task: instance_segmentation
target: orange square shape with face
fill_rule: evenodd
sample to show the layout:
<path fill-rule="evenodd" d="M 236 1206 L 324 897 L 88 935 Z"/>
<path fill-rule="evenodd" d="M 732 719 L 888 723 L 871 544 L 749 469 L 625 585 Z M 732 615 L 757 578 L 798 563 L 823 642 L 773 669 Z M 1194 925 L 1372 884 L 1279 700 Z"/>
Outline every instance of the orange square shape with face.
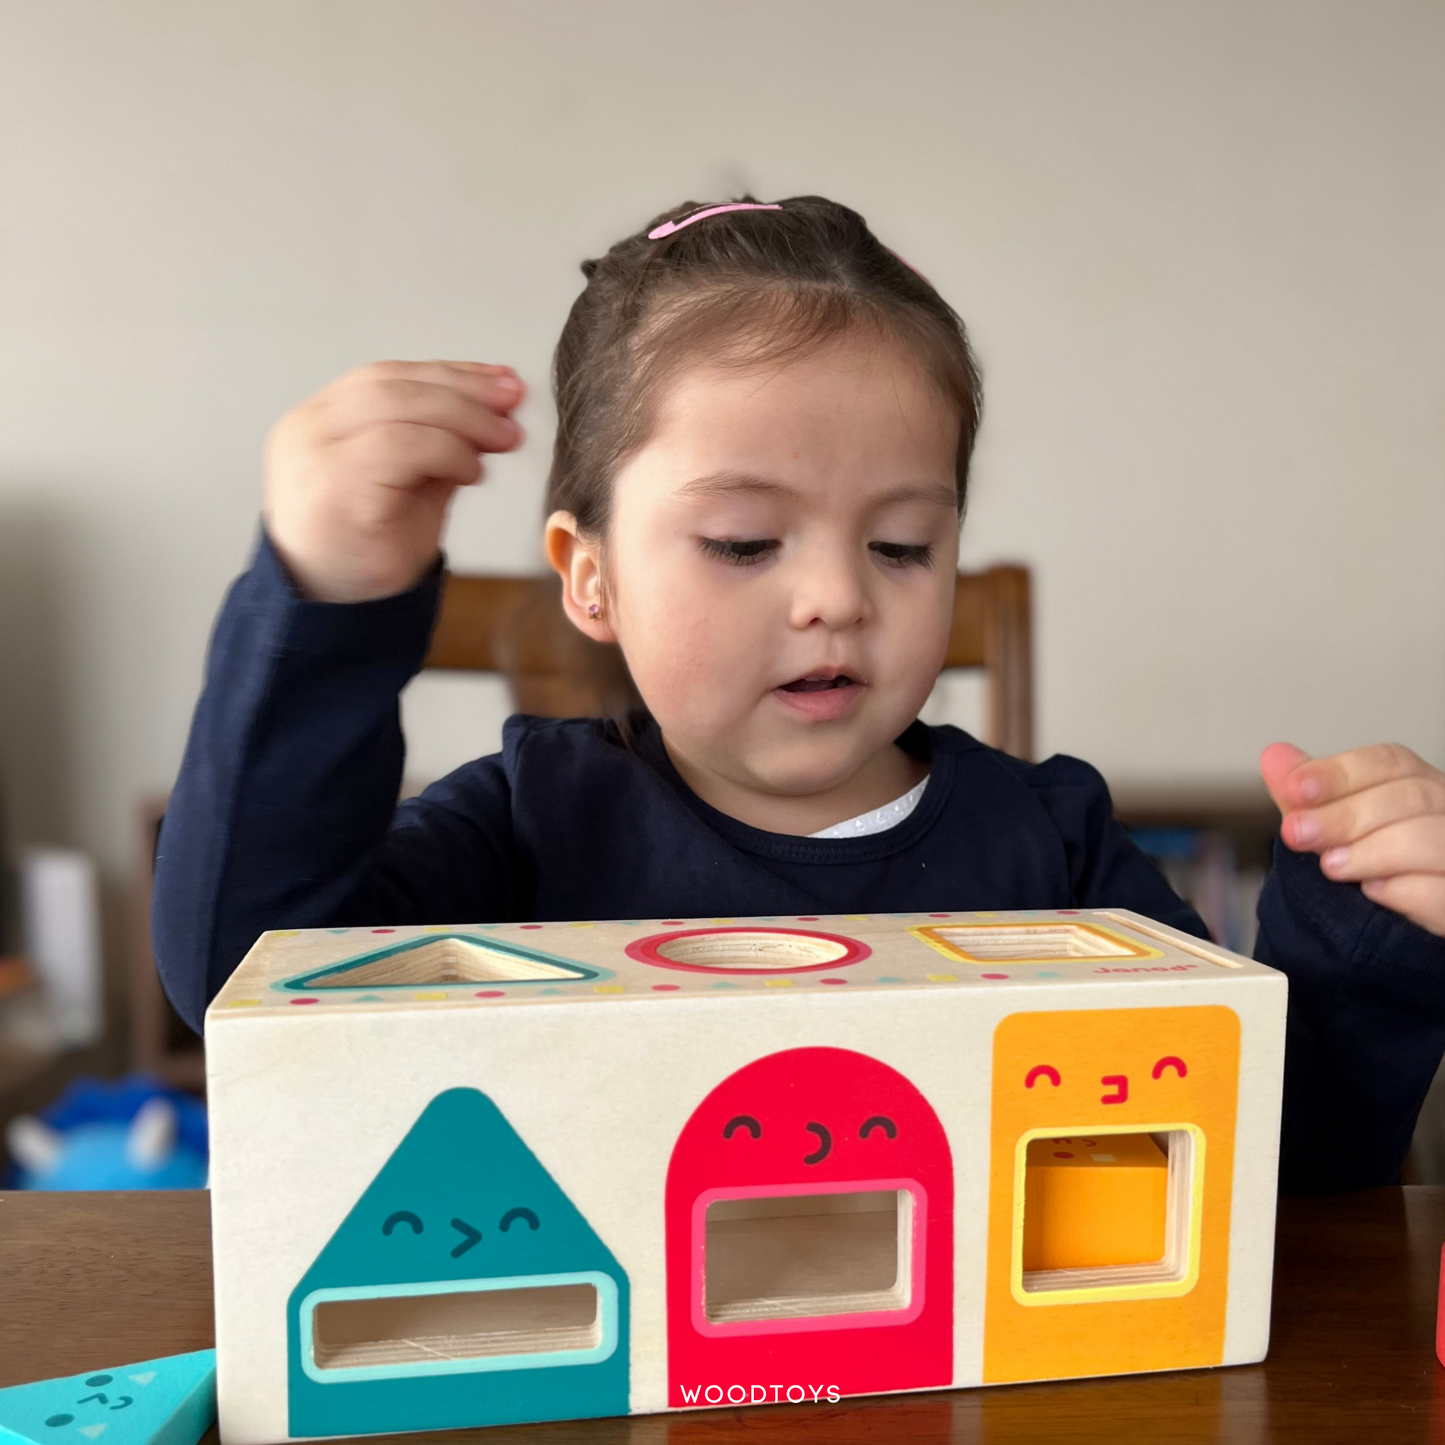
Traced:
<path fill-rule="evenodd" d="M 1240 1041 L 1239 1018 L 1231 1008 L 1216 1005 L 1014 1013 L 994 1030 L 988 1238 L 983 1379 L 995 1383 L 1218 1365 L 1223 1360 Z M 1169 1149 L 1167 1254 L 1157 1265 L 1022 1272 L 1027 1147 L 1031 1140 L 1045 1137 L 1107 1152 L 1106 1135 L 1149 1134 Z"/>

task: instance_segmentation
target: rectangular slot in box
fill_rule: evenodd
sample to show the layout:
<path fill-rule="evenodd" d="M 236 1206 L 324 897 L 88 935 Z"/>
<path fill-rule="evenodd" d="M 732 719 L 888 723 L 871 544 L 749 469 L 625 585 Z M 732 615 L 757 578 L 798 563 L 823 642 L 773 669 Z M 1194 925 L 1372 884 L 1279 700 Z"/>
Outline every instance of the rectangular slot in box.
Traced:
<path fill-rule="evenodd" d="M 1149 1133 L 1095 1133 L 1031 1137 L 1026 1145 L 1021 1253 L 1022 1288 L 1026 1293 L 1179 1284 L 1191 1271 L 1191 1233 L 1196 1180 L 1196 1142 L 1192 1129 L 1178 1129 Z"/>
<path fill-rule="evenodd" d="M 905 1309 L 910 1303 L 912 1197 L 906 1189 L 714 1200 L 706 1210 L 705 1316 L 712 1324 Z"/>
<path fill-rule="evenodd" d="M 393 1296 L 325 1300 L 317 1303 L 312 1316 L 312 1350 L 315 1366 L 321 1371 L 597 1349 L 601 1342 L 602 1325 L 596 1286 L 571 1282 L 556 1285 Z"/>

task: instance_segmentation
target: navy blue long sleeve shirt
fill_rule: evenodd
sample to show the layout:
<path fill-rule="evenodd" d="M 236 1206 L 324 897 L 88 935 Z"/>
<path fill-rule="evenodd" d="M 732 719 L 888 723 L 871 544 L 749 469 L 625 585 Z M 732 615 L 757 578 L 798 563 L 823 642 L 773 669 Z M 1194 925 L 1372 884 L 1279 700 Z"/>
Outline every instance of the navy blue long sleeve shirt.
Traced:
<path fill-rule="evenodd" d="M 337 606 L 301 600 L 264 538 L 251 568 L 233 587 L 214 630 L 206 683 L 157 850 L 154 929 L 161 979 L 180 1014 L 198 1030 L 207 1003 L 264 929 L 438 922 L 1089 907 L 1126 907 L 1203 937 L 1206 930 L 1114 819 L 1105 781 L 1088 764 L 1060 755 L 1036 766 L 1018 761 L 953 728 L 913 724 L 898 742 L 931 765 L 929 783 L 914 814 L 882 834 L 827 841 L 763 832 L 711 809 L 675 773 L 654 724 L 626 744 L 613 726 L 592 720 L 510 719 L 501 754 L 471 762 L 397 808 L 404 753 L 397 697 L 423 660 L 438 601 L 439 572 L 401 597 Z M 1398 1173 L 1422 1099 L 1445 1047 L 1445 943 L 1321 874 L 1314 858 L 1280 848 L 1260 906 L 1260 958 L 1291 977 L 1281 1178 L 1287 1188 L 1330 1189 L 1388 1182 Z"/>

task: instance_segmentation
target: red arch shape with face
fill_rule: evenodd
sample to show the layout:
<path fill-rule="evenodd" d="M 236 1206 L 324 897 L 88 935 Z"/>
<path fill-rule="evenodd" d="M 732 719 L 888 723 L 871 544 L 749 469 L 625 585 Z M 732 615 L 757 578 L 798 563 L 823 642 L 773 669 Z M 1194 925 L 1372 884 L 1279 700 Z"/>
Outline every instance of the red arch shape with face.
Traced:
<path fill-rule="evenodd" d="M 901 1073 L 869 1056 L 849 1050 L 822 1047 L 787 1050 L 759 1059 L 727 1077 L 696 1107 L 675 1144 L 669 1165 L 665 1207 L 667 1274 L 669 1404 L 683 1408 L 728 1401 L 728 1387 L 763 1385 L 772 1403 L 772 1385 L 832 1388 L 849 1395 L 949 1386 L 952 1382 L 953 1294 L 953 1167 L 946 1134 L 925 1097 Z M 912 1197 L 911 1286 L 906 1309 L 729 1324 L 709 1322 L 704 1313 L 706 1205 L 712 1198 L 843 1191 L 901 1188 Z M 724 1139 L 725 1126 L 740 1114 L 758 1121 L 762 1134 L 740 1126 Z M 876 1122 L 861 1139 L 860 1128 L 879 1115 L 895 1124 L 894 1135 Z M 707 1398 L 713 1385 L 721 1387 L 722 1400 Z M 818 1159 L 824 1137 L 830 1147 Z"/>

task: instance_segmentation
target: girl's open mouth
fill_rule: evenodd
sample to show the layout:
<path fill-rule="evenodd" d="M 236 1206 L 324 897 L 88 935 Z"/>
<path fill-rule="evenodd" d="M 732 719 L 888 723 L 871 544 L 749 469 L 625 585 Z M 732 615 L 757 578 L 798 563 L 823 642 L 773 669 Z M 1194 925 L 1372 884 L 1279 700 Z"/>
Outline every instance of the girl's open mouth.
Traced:
<path fill-rule="evenodd" d="M 840 674 L 835 676 L 825 677 L 805 677 L 783 685 L 781 690 L 792 693 L 814 693 L 855 686 L 855 681 L 846 675 Z"/>
<path fill-rule="evenodd" d="M 806 676 L 778 686 L 773 692 L 779 701 L 792 715 L 813 722 L 826 722 L 836 720 L 852 712 L 868 689 L 861 681 L 841 672 Z"/>

